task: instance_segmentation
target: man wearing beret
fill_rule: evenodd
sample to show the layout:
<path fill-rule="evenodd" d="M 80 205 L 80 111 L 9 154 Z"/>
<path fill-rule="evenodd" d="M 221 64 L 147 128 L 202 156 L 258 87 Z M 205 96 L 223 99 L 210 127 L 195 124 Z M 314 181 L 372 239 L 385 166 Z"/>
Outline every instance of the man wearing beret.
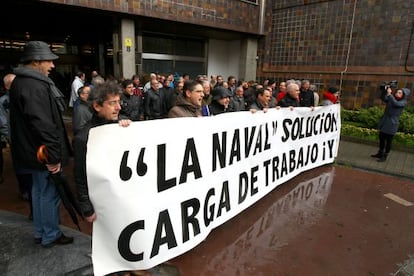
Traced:
<path fill-rule="evenodd" d="M 74 238 L 65 236 L 59 228 L 59 213 L 60 197 L 55 186 L 49 179 L 49 174 L 60 173 L 62 168 L 67 162 L 71 153 L 70 145 L 63 121 L 62 114 L 65 108 L 65 102 L 62 94 L 49 77 L 50 71 L 55 67 L 53 61 L 59 58 L 53 53 L 45 42 L 39 41 L 31 41 L 26 44 L 21 59 L 22 65 L 13 71 L 16 76 L 11 87 L 10 104 L 11 151 L 15 168 L 26 170 L 32 174 L 32 201 L 33 207 L 34 241 L 46 248 L 56 245 L 63 245 L 72 243 Z M 46 148 L 47 156 L 45 162 L 40 162 L 37 157 L 37 153 L 40 147 Z"/>

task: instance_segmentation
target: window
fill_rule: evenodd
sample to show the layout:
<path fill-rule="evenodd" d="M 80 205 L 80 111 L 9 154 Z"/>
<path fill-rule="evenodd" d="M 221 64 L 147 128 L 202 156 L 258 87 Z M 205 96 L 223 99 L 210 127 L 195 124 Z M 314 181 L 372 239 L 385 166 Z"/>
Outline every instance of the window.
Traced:
<path fill-rule="evenodd" d="M 176 37 L 159 34 L 148 34 L 143 34 L 142 42 L 143 44 L 143 51 L 142 55 L 143 69 L 144 73 L 157 72 L 162 73 L 177 72 L 181 74 L 185 72 L 190 74 L 192 78 L 199 74 L 205 74 L 206 68 L 205 45 L 205 41 L 202 39 L 198 39 L 183 37 Z"/>
<path fill-rule="evenodd" d="M 249 4 L 254 4 L 258 5 L 258 0 L 241 0 L 242 2 L 251 3 Z"/>

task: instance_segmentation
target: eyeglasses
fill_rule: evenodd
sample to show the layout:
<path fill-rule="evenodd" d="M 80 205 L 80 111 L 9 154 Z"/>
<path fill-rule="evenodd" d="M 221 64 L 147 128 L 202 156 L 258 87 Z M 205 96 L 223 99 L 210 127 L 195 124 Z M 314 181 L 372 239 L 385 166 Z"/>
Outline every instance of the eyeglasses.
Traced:
<path fill-rule="evenodd" d="M 123 101 L 121 100 L 115 100 L 111 101 L 104 101 L 107 102 L 110 106 L 114 106 L 118 104 L 121 105 L 123 104 Z"/>

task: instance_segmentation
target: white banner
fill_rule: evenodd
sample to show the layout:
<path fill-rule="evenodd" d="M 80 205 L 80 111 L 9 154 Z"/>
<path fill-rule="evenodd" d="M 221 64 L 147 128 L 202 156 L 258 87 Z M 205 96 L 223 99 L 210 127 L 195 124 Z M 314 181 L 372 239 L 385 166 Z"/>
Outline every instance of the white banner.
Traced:
<path fill-rule="evenodd" d="M 95 276 L 125 270 L 148 269 L 188 251 L 206 239 L 211 230 L 227 221 L 262 198 L 276 187 L 302 172 L 334 161 L 338 150 L 341 126 L 339 105 L 317 107 L 313 112 L 308 108 L 270 110 L 266 113 L 235 112 L 212 117 L 167 119 L 137 122 L 126 128 L 113 124 L 92 129 L 89 136 L 87 159 L 87 172 L 90 197 L 97 214 L 97 219 L 93 226 L 92 255 Z"/>

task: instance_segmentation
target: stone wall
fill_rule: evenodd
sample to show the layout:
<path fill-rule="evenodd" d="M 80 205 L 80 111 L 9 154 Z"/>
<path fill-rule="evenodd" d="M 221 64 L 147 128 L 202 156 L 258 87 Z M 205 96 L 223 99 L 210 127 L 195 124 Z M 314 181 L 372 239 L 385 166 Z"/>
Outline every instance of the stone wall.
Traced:
<path fill-rule="evenodd" d="M 43 2 L 49 2 L 97 9 L 143 16 L 194 24 L 211 27 L 256 34 L 260 32 L 260 24 L 259 20 L 260 14 L 260 7 L 240 0 L 43 0 Z"/>

